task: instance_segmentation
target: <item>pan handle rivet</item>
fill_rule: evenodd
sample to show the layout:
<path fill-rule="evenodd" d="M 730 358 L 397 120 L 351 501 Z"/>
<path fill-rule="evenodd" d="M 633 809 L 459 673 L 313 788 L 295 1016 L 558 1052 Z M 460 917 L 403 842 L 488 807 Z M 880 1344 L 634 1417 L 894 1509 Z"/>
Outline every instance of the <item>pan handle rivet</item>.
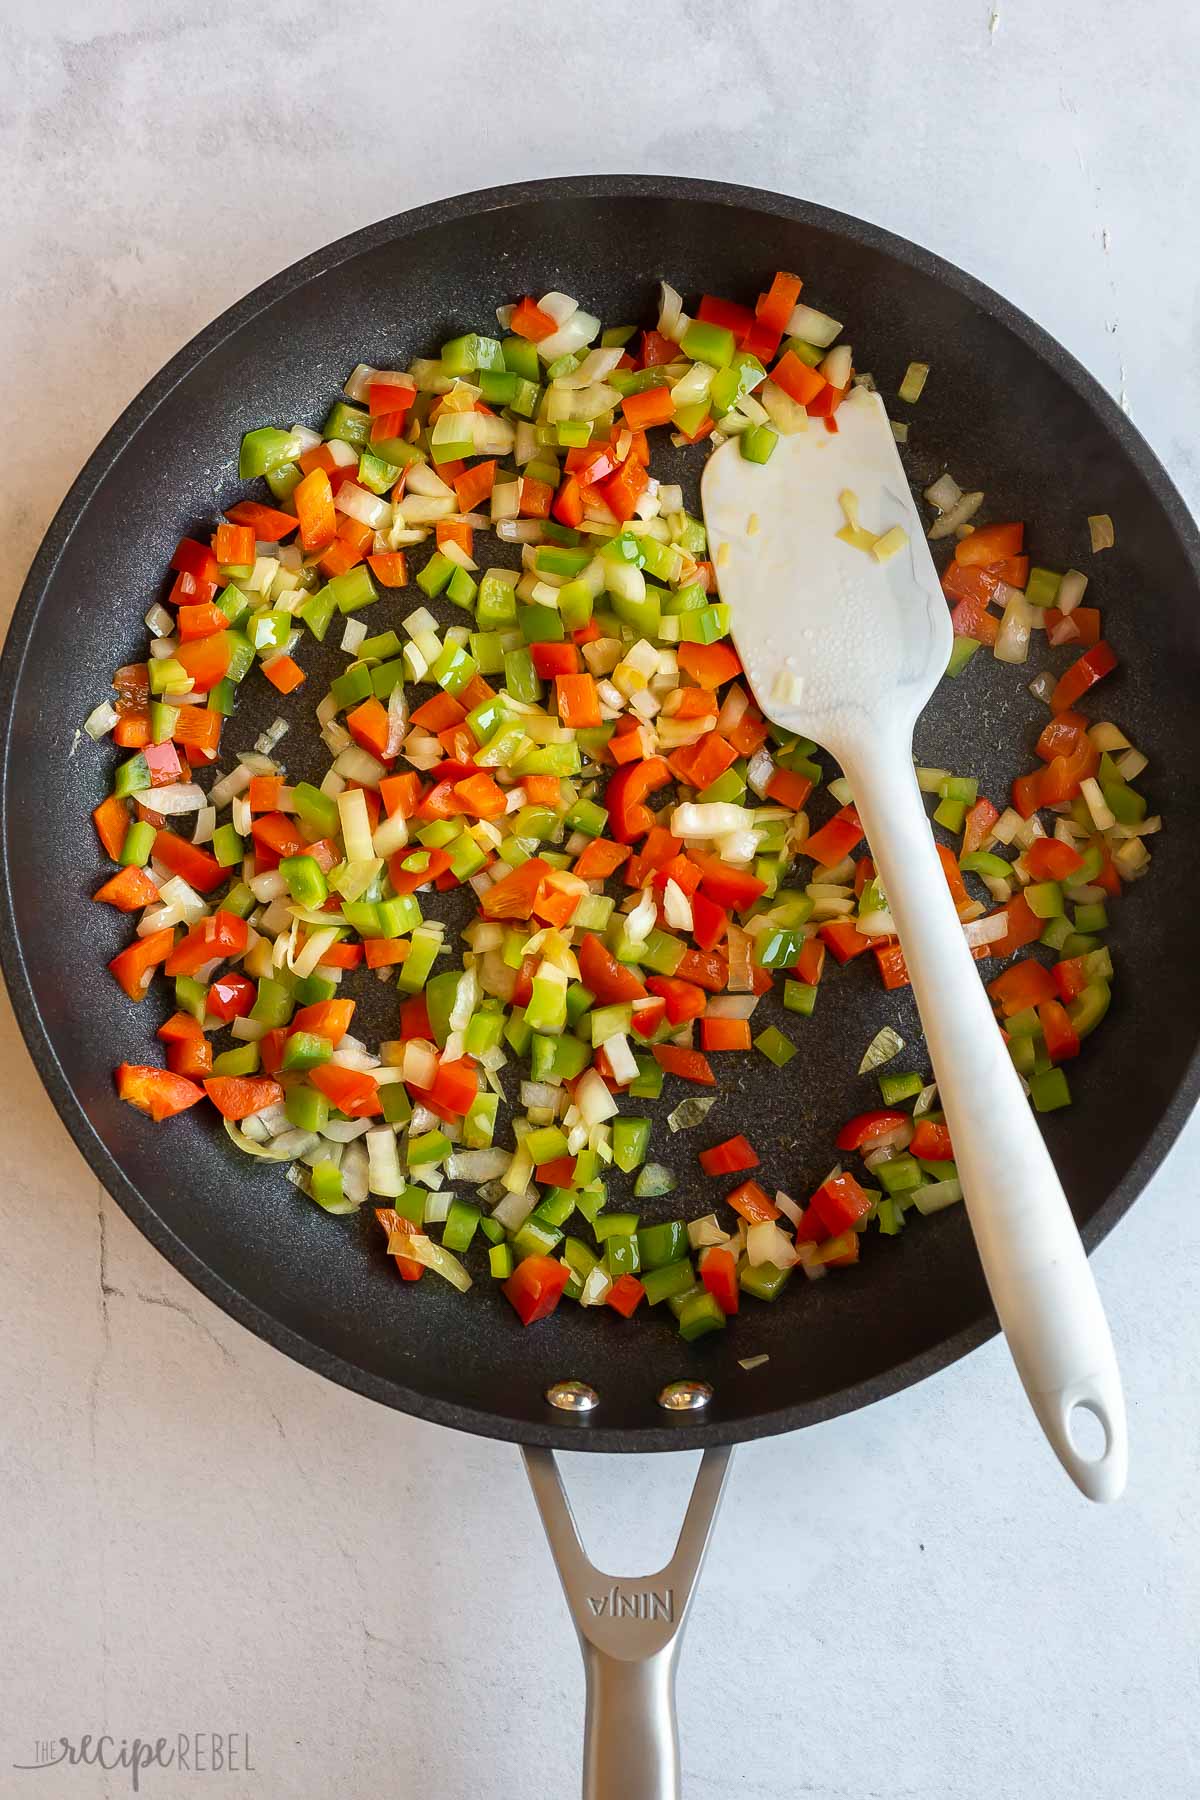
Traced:
<path fill-rule="evenodd" d="M 590 1385 L 578 1380 L 565 1380 L 553 1384 L 546 1392 L 545 1398 L 549 1404 L 563 1411 L 581 1414 L 591 1413 L 599 1404 L 599 1395 Z"/>
<path fill-rule="evenodd" d="M 666 1385 L 658 1394 L 658 1405 L 665 1410 L 675 1412 L 687 1412 L 701 1410 L 707 1406 L 713 1397 L 713 1388 L 704 1382 L 689 1380 L 679 1380 Z"/>

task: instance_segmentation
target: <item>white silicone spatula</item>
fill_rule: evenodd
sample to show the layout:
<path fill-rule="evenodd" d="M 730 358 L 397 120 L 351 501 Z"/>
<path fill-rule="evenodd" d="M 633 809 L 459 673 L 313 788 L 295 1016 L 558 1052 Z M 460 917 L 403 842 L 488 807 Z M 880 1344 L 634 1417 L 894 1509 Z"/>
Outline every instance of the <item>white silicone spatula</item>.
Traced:
<path fill-rule="evenodd" d="M 880 397 L 858 389 L 839 410 L 836 435 L 819 426 L 780 440 L 766 465 L 749 462 L 732 440 L 711 456 L 703 478 L 704 513 L 719 589 L 732 610 L 732 634 L 758 703 L 775 723 L 818 741 L 836 758 L 848 779 L 908 965 L 957 1162 L 967 1210 L 992 1298 L 1028 1397 L 1059 1460 L 1085 1495 L 1100 1502 L 1120 1496 L 1127 1472 L 1124 1400 L 1107 1323 L 1067 1200 L 993 1016 L 939 862 L 912 764 L 912 727 L 945 670 L 952 642 L 949 614 Z M 847 490 L 857 497 L 862 526 L 877 534 L 899 525 L 908 535 L 898 554 L 884 562 L 836 537 L 845 520 L 839 497 Z M 1103 1425 L 1105 1449 L 1091 1460 L 1072 1441 L 1071 1414 L 1081 1406 Z"/>

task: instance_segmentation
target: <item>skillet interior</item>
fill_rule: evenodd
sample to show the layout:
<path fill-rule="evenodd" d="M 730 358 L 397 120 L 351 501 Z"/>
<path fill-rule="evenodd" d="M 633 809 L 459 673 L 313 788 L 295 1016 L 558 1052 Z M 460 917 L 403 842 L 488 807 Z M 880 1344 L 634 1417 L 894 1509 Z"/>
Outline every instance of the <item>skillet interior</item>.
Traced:
<path fill-rule="evenodd" d="M 1200 553 L 1194 528 L 1156 460 L 1114 404 L 1057 345 L 995 295 L 944 263 L 857 221 L 793 200 L 700 182 L 589 177 L 464 196 L 377 225 L 287 271 L 226 314 L 175 358 L 114 427 L 66 500 L 31 571 L 3 659 L 4 967 L 26 1038 L 58 1109 L 90 1164 L 133 1219 L 194 1283 L 259 1334 L 328 1376 L 399 1408 L 457 1427 L 561 1447 L 651 1450 L 729 1441 L 796 1427 L 870 1401 L 944 1365 L 996 1330 L 961 1208 L 867 1247 L 862 1265 L 822 1284 L 795 1283 L 776 1307 L 750 1306 L 729 1332 L 688 1352 L 669 1325 L 564 1310 L 549 1324 L 523 1334 L 504 1303 L 478 1288 L 465 1302 L 434 1280 L 403 1289 L 386 1264 L 373 1220 L 330 1221 L 296 1195 L 277 1170 L 242 1159 L 200 1108 L 160 1130 L 115 1099 L 111 1066 L 144 1057 L 165 1008 L 150 999 L 136 1013 L 98 968 L 127 938 L 127 924 L 89 901 L 102 870 L 85 816 L 103 793 L 112 752 L 71 741 L 118 663 L 144 653 L 140 620 L 180 533 L 210 525 L 214 506 L 235 497 L 237 440 L 254 424 L 319 419 L 356 360 L 391 366 L 471 326 L 486 329 L 498 299 L 554 287 L 578 294 L 608 322 L 652 319 L 656 277 L 749 300 L 776 266 L 802 272 L 806 298 L 844 319 L 859 361 L 891 396 L 911 356 L 930 361 L 934 373 L 912 420 L 909 474 L 921 486 L 948 464 L 961 482 L 987 488 L 989 517 L 1028 517 L 1036 561 L 1087 568 L 1123 667 L 1091 710 L 1115 717 L 1151 759 L 1147 791 L 1168 816 L 1150 878 L 1121 899 L 1114 939 L 1119 966 L 1111 1017 L 1071 1073 L 1077 1104 L 1044 1125 L 1087 1243 L 1098 1242 L 1158 1164 L 1196 1097 L 1200 967 L 1171 948 L 1189 941 L 1200 786 L 1170 773 L 1195 766 Z M 874 1082 L 853 1073 L 868 1038 L 889 1019 L 912 1044 L 919 1030 L 910 998 L 884 996 L 861 963 L 828 981 L 812 1023 L 792 1021 L 801 1052 L 781 1075 L 757 1057 L 723 1083 L 712 1126 L 670 1141 L 659 1106 L 654 1149 L 688 1178 L 658 1213 L 706 1210 L 722 1187 L 692 1181 L 696 1148 L 751 1126 L 771 1180 L 800 1194 L 829 1167 L 837 1122 L 875 1100 Z M 975 774 L 996 799 L 1028 756 L 1043 709 L 1026 691 L 1026 677 L 979 656 L 958 683 L 944 683 L 917 731 L 918 758 Z M 711 1380 L 716 1396 L 702 1424 L 667 1420 L 654 1402 L 662 1382 L 688 1372 Z M 593 1381 L 604 1403 L 586 1426 L 552 1413 L 541 1397 L 548 1382 L 569 1374 Z M 244 749 L 275 710 L 258 682 L 226 740 Z M 1117 548 L 1090 559 L 1085 516 L 1104 509 L 1116 520 Z M 341 657 L 304 646 L 309 711 Z M 312 740 L 297 725 L 283 747 L 297 771 Z M 377 990 L 368 1017 L 386 1027 L 388 990 Z M 763 1350 L 771 1362 L 748 1374 L 736 1360 Z"/>

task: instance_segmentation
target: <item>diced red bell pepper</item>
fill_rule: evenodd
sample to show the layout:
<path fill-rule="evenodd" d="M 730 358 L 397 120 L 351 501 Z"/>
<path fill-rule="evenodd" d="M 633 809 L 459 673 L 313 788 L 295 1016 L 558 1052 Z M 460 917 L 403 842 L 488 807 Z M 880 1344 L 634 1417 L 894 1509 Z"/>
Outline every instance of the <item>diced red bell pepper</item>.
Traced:
<path fill-rule="evenodd" d="M 627 965 L 620 963 L 597 935 L 588 932 L 576 947 L 581 983 L 593 994 L 600 1005 L 618 1004 L 647 997 L 647 988 L 634 970 Z"/>
<path fill-rule="evenodd" d="M 358 1118 L 376 1116 L 382 1112 L 376 1079 L 368 1072 L 346 1068 L 334 1063 L 326 1063 L 313 1068 L 306 1073 L 308 1081 L 326 1095 L 333 1105 L 350 1117 Z"/>
<path fill-rule="evenodd" d="M 747 1180 L 726 1195 L 726 1203 L 750 1224 L 774 1221 L 780 1217 L 780 1211 L 761 1186 L 755 1180 Z"/>
<path fill-rule="evenodd" d="M 550 1257 L 535 1255 L 523 1259 L 504 1283 L 502 1290 L 525 1326 L 548 1316 L 554 1311 L 570 1277 L 570 1272 L 562 1263 Z"/>
<path fill-rule="evenodd" d="M 532 857 L 488 888 L 482 897 L 480 904 L 485 917 L 496 919 L 518 918 L 527 920 L 531 915 L 541 882 L 550 871 L 550 865 L 538 857 Z"/>
<path fill-rule="evenodd" d="M 704 1086 L 716 1086 L 716 1078 L 705 1056 L 701 1053 L 684 1047 L 663 1044 L 652 1046 L 652 1054 L 665 1072 Z"/>
<path fill-rule="evenodd" d="M 1039 961 L 1029 958 L 1013 965 L 988 984 L 988 992 L 1005 1017 L 1009 1017 L 1056 997 L 1057 990 L 1055 982 L 1049 971 Z"/>
<path fill-rule="evenodd" d="M 517 335 L 536 343 L 554 334 L 558 329 L 558 324 L 552 315 L 542 310 L 530 296 L 524 296 L 514 309 L 510 321 L 510 329 Z"/>
<path fill-rule="evenodd" d="M 726 1315 L 736 1314 L 739 1306 L 739 1292 L 736 1261 L 732 1253 L 723 1246 L 712 1246 L 705 1252 L 700 1265 L 700 1274 L 703 1284 Z"/>
<path fill-rule="evenodd" d="M 122 1063 L 115 1072 L 119 1097 L 159 1122 L 192 1106 L 205 1097 L 202 1088 L 190 1080 L 171 1071 L 155 1067 Z"/>
<path fill-rule="evenodd" d="M 92 815 L 96 831 L 106 854 L 114 861 L 118 860 L 122 852 L 130 821 L 129 805 L 122 797 L 109 796 L 94 809 Z"/>
<path fill-rule="evenodd" d="M 299 522 L 297 517 L 254 501 L 243 500 L 225 509 L 226 517 L 235 523 L 249 526 L 253 529 L 255 540 L 262 542 L 278 542 L 298 529 Z"/>
<path fill-rule="evenodd" d="M 611 1286 L 605 1297 L 606 1303 L 622 1316 L 627 1318 L 633 1315 L 645 1294 L 644 1286 L 636 1276 L 627 1272 L 619 1277 Z"/>
<path fill-rule="evenodd" d="M 895 991 L 911 985 L 911 980 L 903 952 L 898 942 L 894 940 L 873 946 L 883 987 L 888 991 Z"/>
<path fill-rule="evenodd" d="M 649 1039 L 666 1020 L 666 1001 L 657 996 L 649 996 L 633 1001 L 631 1026 L 634 1033 L 644 1039 Z"/>
<path fill-rule="evenodd" d="M 256 984 L 242 974 L 231 971 L 217 976 L 208 989 L 207 1010 L 214 1017 L 226 1023 L 249 1013 L 255 1003 L 256 997 Z"/>
<path fill-rule="evenodd" d="M 711 992 L 720 992 L 725 988 L 728 978 L 728 964 L 726 958 L 715 952 L 705 952 L 687 949 L 676 967 L 675 978 Z"/>
<path fill-rule="evenodd" d="M 604 501 L 617 519 L 624 523 L 635 515 L 637 503 L 648 484 L 649 476 L 643 463 L 632 450 L 615 473 L 600 485 L 600 493 Z"/>
<path fill-rule="evenodd" d="M 998 809 L 986 798 L 980 797 L 968 810 L 965 818 L 961 854 L 966 855 L 980 848 L 990 835 L 992 828 L 999 817 Z"/>
<path fill-rule="evenodd" d="M 357 1004 L 351 999 L 331 998 L 302 1007 L 294 1014 L 288 1028 L 289 1033 L 304 1032 L 319 1036 L 327 1040 L 336 1048 L 349 1029 Z"/>
<path fill-rule="evenodd" d="M 804 363 L 789 348 L 771 370 L 770 379 L 797 404 L 805 407 L 818 396 L 827 383 L 824 376 Z"/>
<path fill-rule="evenodd" d="M 752 1168 L 759 1166 L 760 1159 L 744 1135 L 739 1134 L 700 1153 L 698 1159 L 705 1173 L 711 1176 L 722 1175 Z"/>
<path fill-rule="evenodd" d="M 986 947 L 994 958 L 1005 958 L 1041 937 L 1043 922 L 1031 911 L 1023 894 L 1017 894 L 996 911 L 1006 914 L 1008 928 L 1005 936 L 994 941 Z"/>
<path fill-rule="evenodd" d="M 185 840 L 164 828 L 156 833 L 153 850 L 154 859 L 163 864 L 172 874 L 181 876 L 188 884 L 202 893 L 210 892 L 226 880 L 226 872 L 208 851 Z"/>
<path fill-rule="evenodd" d="M 1051 696 L 1051 711 L 1057 713 L 1071 709 L 1083 694 L 1118 666 L 1118 659 L 1107 642 L 1101 640 L 1067 669 L 1056 685 Z"/>
<path fill-rule="evenodd" d="M 710 644 L 683 642 L 677 648 L 678 665 L 701 687 L 711 692 L 742 672 L 741 662 L 730 644 L 722 642 Z"/>
<path fill-rule="evenodd" d="M 845 964 L 871 947 L 871 940 L 860 933 L 848 920 L 831 920 L 820 925 L 818 935 L 831 951 L 839 964 Z"/>
<path fill-rule="evenodd" d="M 701 1049 L 705 1051 L 748 1051 L 752 1046 L 752 1034 L 749 1020 L 727 1017 L 703 1018 L 699 1020 Z"/>
<path fill-rule="evenodd" d="M 815 986 L 820 983 L 826 956 L 826 946 L 819 938 L 813 937 L 805 940 L 795 964 L 795 974 L 800 981 Z"/>
<path fill-rule="evenodd" d="M 855 1116 L 843 1126 L 835 1141 L 837 1149 L 851 1152 L 860 1151 L 868 1148 L 878 1139 L 909 1124 L 908 1114 L 890 1109 L 874 1109 Z"/>
<path fill-rule="evenodd" d="M 691 895 L 693 926 L 692 935 L 697 946 L 703 950 L 713 950 L 725 938 L 728 928 L 728 912 L 718 904 L 700 888 Z"/>
<path fill-rule="evenodd" d="M 425 853 L 426 859 L 418 869 L 407 869 L 403 866 L 406 861 L 421 854 L 418 847 L 409 847 L 395 853 L 389 859 L 389 877 L 394 893 L 398 896 L 409 895 L 432 881 L 437 881 L 450 869 L 451 857 L 447 850 L 436 847 Z M 517 916 L 528 917 L 527 913 L 522 914 L 497 912 L 494 916 Z"/>
<path fill-rule="evenodd" d="M 800 851 L 819 866 L 831 867 L 842 861 L 862 840 L 865 832 L 854 805 L 846 805 L 827 824 L 809 838 Z"/>
<path fill-rule="evenodd" d="M 166 962 L 164 972 L 169 976 L 192 975 L 207 962 L 241 955 L 247 947 L 249 931 L 247 922 L 236 915 L 219 910 L 199 920 L 173 949 Z"/>
<path fill-rule="evenodd" d="M 1026 864 L 1034 881 L 1066 881 L 1083 867 L 1083 859 L 1073 846 L 1052 837 L 1043 837 L 1036 840 L 1024 853 Z"/>
<path fill-rule="evenodd" d="M 855 1224 L 870 1212 L 871 1202 L 864 1190 L 852 1174 L 845 1173 L 828 1179 L 813 1193 L 808 1211 L 815 1211 L 831 1237 L 853 1228 Z"/>
<path fill-rule="evenodd" d="M 667 763 L 662 757 L 654 757 L 620 767 L 609 781 L 604 797 L 609 815 L 609 829 L 614 839 L 623 844 L 628 844 L 645 835 L 654 824 L 654 817 L 644 802 L 649 794 L 667 785 L 673 777 Z"/>
<path fill-rule="evenodd" d="M 954 560 L 961 565 L 986 567 L 1022 553 L 1024 545 L 1024 523 L 1000 523 L 978 528 L 955 545 Z"/>
<path fill-rule="evenodd" d="M 101 886 L 93 896 L 93 901 L 110 904 L 126 914 L 157 902 L 160 891 L 143 868 L 127 867 Z"/>
<path fill-rule="evenodd" d="M 912 1139 L 908 1147 L 910 1154 L 919 1159 L 933 1161 L 954 1161 L 954 1154 L 950 1131 L 944 1124 L 921 1119 L 915 1125 Z"/>
<path fill-rule="evenodd" d="M 1053 966 L 1051 973 L 1053 977 L 1058 996 L 1064 1003 L 1077 997 L 1089 983 L 1090 978 L 1085 967 L 1084 957 L 1082 955 L 1061 961 Z"/>
<path fill-rule="evenodd" d="M 223 1117 L 235 1121 L 239 1121 L 283 1100 L 284 1091 L 280 1083 L 270 1078 L 215 1076 L 205 1080 L 204 1089 Z"/>
<path fill-rule="evenodd" d="M 1076 1057 L 1080 1049 L 1080 1039 L 1063 1004 L 1057 999 L 1043 1001 L 1038 1007 L 1038 1015 L 1042 1028 L 1047 1053 L 1054 1064 Z"/>
<path fill-rule="evenodd" d="M 704 990 L 688 981 L 673 977 L 649 976 L 644 984 L 649 993 L 661 997 L 665 1003 L 668 1021 L 673 1025 L 678 1025 L 698 1017 L 704 1012 L 707 1002 Z"/>
<path fill-rule="evenodd" d="M 691 859 L 700 869 L 702 877 L 699 892 L 716 905 L 731 912 L 741 911 L 750 906 L 766 892 L 766 883 L 747 871 L 733 868 L 715 855 L 693 849 L 690 853 Z"/>
<path fill-rule="evenodd" d="M 130 999 L 139 1003 L 148 989 L 154 969 L 170 955 L 174 940 L 174 928 L 167 927 L 137 939 L 108 963 L 109 970 Z"/>

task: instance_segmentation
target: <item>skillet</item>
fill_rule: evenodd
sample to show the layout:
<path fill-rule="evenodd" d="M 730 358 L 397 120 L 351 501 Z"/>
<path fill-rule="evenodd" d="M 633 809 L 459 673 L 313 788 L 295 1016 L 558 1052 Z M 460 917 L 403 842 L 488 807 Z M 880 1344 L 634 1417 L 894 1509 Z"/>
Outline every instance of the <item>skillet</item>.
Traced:
<path fill-rule="evenodd" d="M 85 815 L 104 793 L 109 756 L 74 736 L 118 664 L 144 653 L 142 618 L 180 534 L 211 528 L 215 509 L 235 498 L 237 441 L 253 425 L 319 420 L 357 360 L 390 367 L 466 328 L 486 329 L 497 300 L 559 287 L 611 322 L 652 322 L 660 274 L 691 298 L 704 289 L 749 301 L 775 267 L 803 274 L 806 301 L 833 312 L 887 396 L 915 357 L 934 369 L 912 421 L 906 466 L 917 488 L 949 466 L 962 485 L 985 487 L 989 518 L 1028 518 L 1038 562 L 1085 567 L 1123 666 L 1089 710 L 1116 719 L 1151 760 L 1145 785 L 1166 820 L 1149 878 L 1126 891 L 1116 912 L 1114 1005 L 1071 1078 L 1076 1105 L 1042 1123 L 1089 1249 L 1114 1225 L 1161 1161 L 1200 1091 L 1200 961 L 1171 949 L 1191 939 L 1200 785 L 1184 774 L 1200 761 L 1200 538 L 1177 492 L 1129 420 L 1067 352 L 998 295 L 940 259 L 868 224 L 795 199 L 697 180 L 605 176 L 561 179 L 477 192 L 423 207 L 360 231 L 278 275 L 216 320 L 163 369 L 113 426 L 68 494 L 31 568 L 0 663 L 0 836 L 4 893 L 0 954 L 18 1018 L 37 1067 L 74 1141 L 117 1202 L 183 1274 L 240 1322 L 318 1372 L 407 1413 L 546 1451 L 712 1449 L 813 1423 L 894 1392 L 968 1352 L 996 1330 L 965 1217 L 955 1208 L 887 1241 L 872 1239 L 860 1265 L 743 1314 L 737 1327 L 688 1349 L 669 1328 L 564 1310 L 527 1333 L 481 1283 L 467 1301 L 429 1279 L 410 1291 L 396 1283 L 372 1217 L 333 1222 L 298 1198 L 276 1169 L 243 1159 L 199 1108 L 160 1130 L 115 1098 L 111 1067 L 141 1054 L 166 1009 L 150 998 L 137 1013 L 98 968 L 128 937 L 124 922 L 89 901 L 103 870 Z M 797 1193 L 826 1173 L 837 1124 L 873 1101 L 873 1079 L 852 1072 L 878 1026 L 895 1022 L 911 1052 L 897 1067 L 921 1067 L 918 1023 L 909 996 L 885 996 L 860 963 L 822 990 L 821 1006 L 786 1073 L 755 1057 L 721 1085 L 713 1126 L 657 1149 L 683 1173 L 702 1144 L 751 1126 L 769 1172 Z M 943 683 L 916 731 L 918 760 L 968 771 L 996 799 L 1025 762 L 1044 710 L 1019 674 L 978 656 L 958 681 Z M 546 1405 L 547 1387 L 569 1376 L 591 1384 L 601 1404 L 574 1416 Z M 235 746 L 247 748 L 275 711 L 263 683 L 237 714 Z M 682 1376 L 712 1388 L 703 1410 L 663 1411 L 660 1390 Z M 1116 521 L 1116 547 L 1089 560 L 1086 516 L 1104 510 Z M 310 692 L 320 693 L 340 657 L 305 646 Z M 297 723 L 282 750 L 298 769 L 314 748 Z M 661 1212 L 707 1210 L 686 1183 Z M 700 460 L 685 453 L 667 476 L 695 482 Z M 385 989 L 364 1023 L 383 1034 Z M 737 1359 L 766 1352 L 770 1362 L 745 1372 Z"/>

